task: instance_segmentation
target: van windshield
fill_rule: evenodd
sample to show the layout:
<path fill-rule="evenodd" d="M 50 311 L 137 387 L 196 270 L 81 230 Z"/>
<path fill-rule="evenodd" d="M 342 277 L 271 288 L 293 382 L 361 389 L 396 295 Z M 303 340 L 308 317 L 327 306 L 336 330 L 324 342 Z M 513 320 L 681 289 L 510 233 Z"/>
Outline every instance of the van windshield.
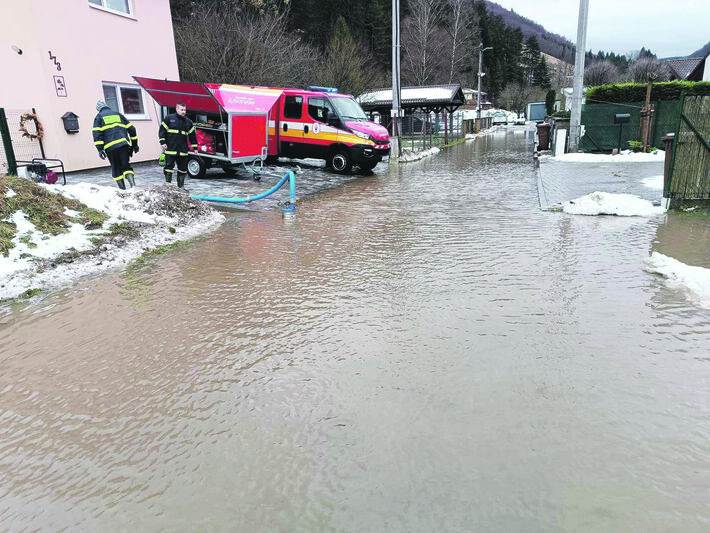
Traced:
<path fill-rule="evenodd" d="M 329 100 L 333 105 L 342 120 L 357 121 L 365 121 L 369 120 L 367 116 L 358 103 L 353 98 L 329 98 Z"/>

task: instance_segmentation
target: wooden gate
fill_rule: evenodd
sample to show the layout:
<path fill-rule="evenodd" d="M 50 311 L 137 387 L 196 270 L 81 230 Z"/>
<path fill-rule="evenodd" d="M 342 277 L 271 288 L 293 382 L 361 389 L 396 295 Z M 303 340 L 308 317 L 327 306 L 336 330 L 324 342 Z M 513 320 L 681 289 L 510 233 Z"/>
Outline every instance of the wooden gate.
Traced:
<path fill-rule="evenodd" d="M 710 96 L 702 96 L 683 93 L 681 97 L 680 115 L 676 129 L 668 176 L 664 189 L 664 197 L 669 199 L 669 209 L 687 206 L 703 206 L 710 205 Z"/>

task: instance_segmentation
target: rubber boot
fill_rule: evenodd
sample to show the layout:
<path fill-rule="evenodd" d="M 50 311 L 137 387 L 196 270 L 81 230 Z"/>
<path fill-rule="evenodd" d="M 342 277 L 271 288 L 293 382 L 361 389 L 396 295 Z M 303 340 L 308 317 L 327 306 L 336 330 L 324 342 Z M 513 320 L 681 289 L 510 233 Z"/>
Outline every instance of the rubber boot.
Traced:
<path fill-rule="evenodd" d="M 125 175 L 125 178 L 128 182 L 131 188 L 135 187 L 135 179 L 134 174 L 133 174 L 130 173 Z"/>
<path fill-rule="evenodd" d="M 121 179 L 115 180 L 117 185 L 118 185 L 119 189 L 124 190 L 126 189 L 125 183 L 123 178 Z"/>
<path fill-rule="evenodd" d="M 181 172 L 178 172 L 177 175 L 177 184 L 178 188 L 182 188 L 184 187 L 185 177 L 185 173 Z"/>
<path fill-rule="evenodd" d="M 166 183 L 171 183 L 172 181 L 172 173 L 164 172 L 165 178 Z"/>

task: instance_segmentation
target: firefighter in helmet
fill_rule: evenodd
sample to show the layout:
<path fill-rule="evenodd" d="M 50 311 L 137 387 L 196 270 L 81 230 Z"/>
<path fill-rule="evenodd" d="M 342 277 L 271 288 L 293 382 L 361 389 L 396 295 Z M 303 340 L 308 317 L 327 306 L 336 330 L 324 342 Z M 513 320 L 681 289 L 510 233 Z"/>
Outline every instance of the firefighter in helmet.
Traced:
<path fill-rule="evenodd" d="M 188 138 L 192 146 L 197 146 L 195 128 L 191 120 L 186 117 L 186 107 L 184 103 L 178 102 L 175 107 L 175 112 L 167 116 L 161 123 L 159 130 L 159 141 L 165 154 L 165 165 L 164 169 L 165 179 L 168 184 L 172 181 L 175 163 L 177 163 L 177 187 L 183 188 L 187 171 L 187 156 L 190 149 L 188 145 Z"/>
<path fill-rule="evenodd" d="M 112 176 L 120 189 L 126 189 L 124 177 L 131 187 L 135 186 L 135 174 L 130 164 L 130 157 L 139 151 L 137 136 L 135 127 L 128 121 L 124 115 L 113 110 L 103 101 L 99 100 L 96 106 L 98 112 L 93 123 L 93 134 L 94 144 L 102 160 L 108 158 L 111 164 Z"/>

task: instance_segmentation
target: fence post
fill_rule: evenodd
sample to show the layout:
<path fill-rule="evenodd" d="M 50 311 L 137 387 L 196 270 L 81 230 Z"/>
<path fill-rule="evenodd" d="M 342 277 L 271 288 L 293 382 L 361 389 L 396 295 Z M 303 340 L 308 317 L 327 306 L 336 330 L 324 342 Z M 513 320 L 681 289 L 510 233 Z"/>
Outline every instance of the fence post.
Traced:
<path fill-rule="evenodd" d="M 17 175 L 17 164 L 13 148 L 4 108 L 0 108 L 0 135 L 2 138 L 3 145 L 7 160 L 8 168 L 8 175 Z"/>
<path fill-rule="evenodd" d="M 43 138 L 39 138 L 38 140 L 39 142 L 40 150 L 42 158 L 44 159 L 46 158 L 43 146 L 42 139 Z M 36 115 L 36 111 L 35 108 L 32 108 L 32 113 Z"/>

